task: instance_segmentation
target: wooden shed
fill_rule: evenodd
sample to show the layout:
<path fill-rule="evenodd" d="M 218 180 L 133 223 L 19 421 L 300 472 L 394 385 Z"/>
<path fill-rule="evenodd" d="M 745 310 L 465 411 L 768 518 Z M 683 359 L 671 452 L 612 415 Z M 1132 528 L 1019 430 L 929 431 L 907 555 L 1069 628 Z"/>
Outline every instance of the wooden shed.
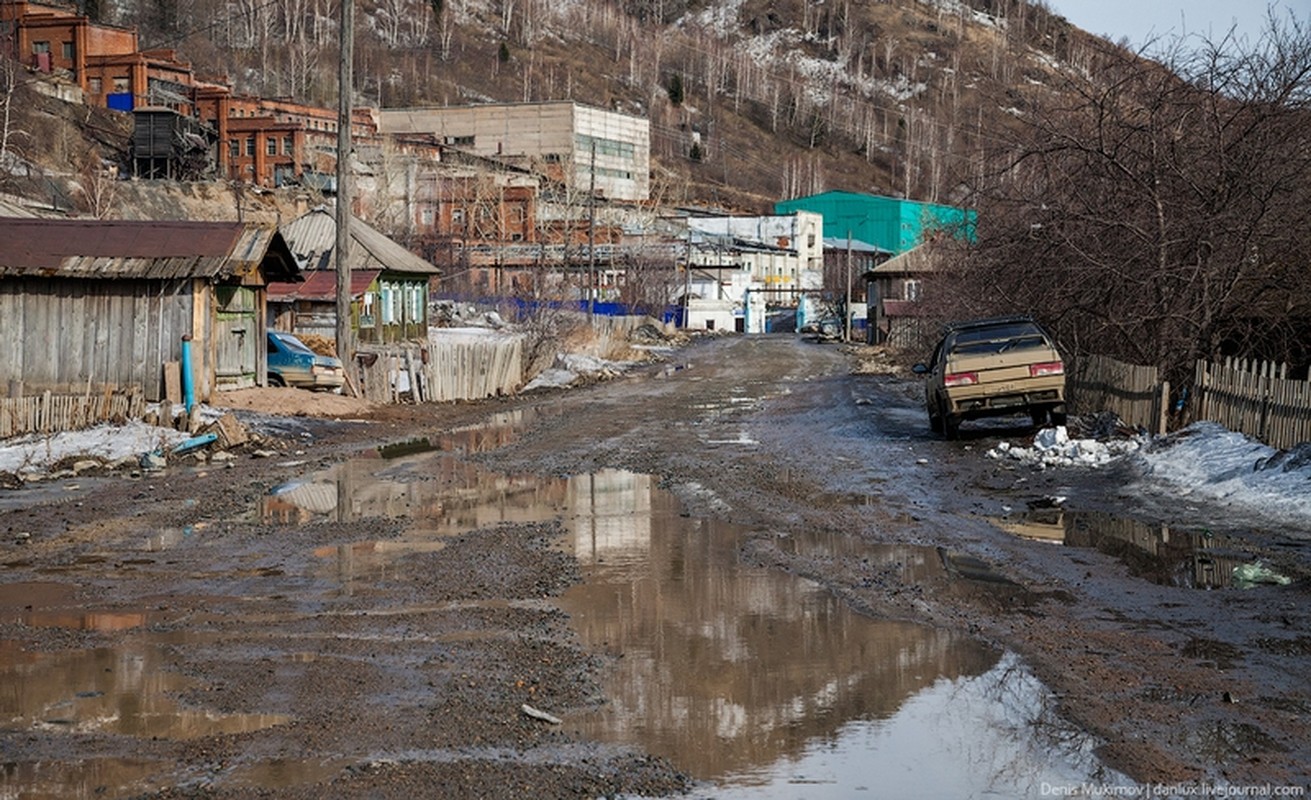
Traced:
<path fill-rule="evenodd" d="M 924 312 L 921 304 L 925 286 L 940 269 L 942 251 L 932 242 L 927 242 L 888 260 L 865 272 L 869 324 L 867 332 L 867 343 L 909 348 L 923 347 L 928 339 L 937 333 L 936 328 L 923 324 Z"/>
<path fill-rule="evenodd" d="M 223 222 L 0 219 L 0 394 L 31 395 L 43 393 L 81 395 L 137 391 L 150 401 L 165 397 L 164 364 L 180 361 L 183 336 L 190 336 L 196 399 L 209 400 L 215 390 L 263 385 L 266 379 L 265 290 L 270 280 L 293 281 L 298 273 L 297 261 L 274 226 Z"/>
<path fill-rule="evenodd" d="M 410 340 L 427 341 L 429 284 L 441 271 L 361 220 L 350 219 L 351 325 L 359 344 L 382 344 Z M 269 308 L 273 328 L 336 339 L 336 277 L 333 253 L 336 243 L 336 221 L 333 212 L 320 206 L 282 227 L 282 234 L 301 265 L 303 282 L 277 282 L 269 287 Z"/>

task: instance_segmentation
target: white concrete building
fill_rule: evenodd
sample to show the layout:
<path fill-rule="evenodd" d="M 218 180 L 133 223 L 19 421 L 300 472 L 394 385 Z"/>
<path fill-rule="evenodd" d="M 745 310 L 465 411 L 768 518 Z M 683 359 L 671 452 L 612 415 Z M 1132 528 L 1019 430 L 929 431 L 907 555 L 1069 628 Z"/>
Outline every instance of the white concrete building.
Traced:
<path fill-rule="evenodd" d="M 442 144 L 530 168 L 585 191 L 593 186 L 606 198 L 625 201 L 648 200 L 650 164 L 650 120 L 564 101 L 535 103 L 482 104 L 465 106 L 382 109 L 377 114 L 381 134 L 429 134 Z"/>
<path fill-rule="evenodd" d="M 798 308 L 808 292 L 819 292 L 823 284 L 823 266 L 822 215 L 802 211 L 790 215 L 746 217 L 691 217 L 688 222 L 691 232 L 691 272 L 688 328 L 727 328 L 723 302 L 730 302 L 733 308 L 731 329 L 755 334 L 766 331 L 766 307 Z"/>

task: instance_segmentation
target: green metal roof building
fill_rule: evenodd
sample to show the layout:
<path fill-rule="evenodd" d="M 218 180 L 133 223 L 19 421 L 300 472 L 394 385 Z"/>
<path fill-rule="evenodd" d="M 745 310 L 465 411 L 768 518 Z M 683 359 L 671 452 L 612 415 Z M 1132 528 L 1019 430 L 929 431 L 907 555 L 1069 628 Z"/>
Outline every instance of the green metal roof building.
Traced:
<path fill-rule="evenodd" d="M 901 255 L 924 241 L 927 234 L 940 229 L 959 233 L 963 227 L 968 229 L 965 235 L 972 235 L 976 212 L 949 206 L 889 197 L 841 191 L 829 191 L 818 194 L 782 201 L 775 204 L 775 213 L 782 215 L 800 211 L 816 212 L 824 217 L 824 238 L 843 239 L 850 237 Z"/>

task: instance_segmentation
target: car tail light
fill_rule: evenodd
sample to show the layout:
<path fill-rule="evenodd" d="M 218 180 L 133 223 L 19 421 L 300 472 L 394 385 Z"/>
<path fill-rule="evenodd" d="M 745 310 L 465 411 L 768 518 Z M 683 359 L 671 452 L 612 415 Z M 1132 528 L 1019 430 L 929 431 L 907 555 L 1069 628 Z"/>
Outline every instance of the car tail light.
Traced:
<path fill-rule="evenodd" d="M 944 385 L 948 387 L 973 385 L 979 383 L 978 372 L 963 372 L 961 373 L 949 373 L 944 376 Z"/>
<path fill-rule="evenodd" d="M 1062 361 L 1053 361 L 1034 364 L 1030 365 L 1029 369 L 1031 377 L 1038 377 L 1060 375 L 1064 375 L 1064 369 Z"/>

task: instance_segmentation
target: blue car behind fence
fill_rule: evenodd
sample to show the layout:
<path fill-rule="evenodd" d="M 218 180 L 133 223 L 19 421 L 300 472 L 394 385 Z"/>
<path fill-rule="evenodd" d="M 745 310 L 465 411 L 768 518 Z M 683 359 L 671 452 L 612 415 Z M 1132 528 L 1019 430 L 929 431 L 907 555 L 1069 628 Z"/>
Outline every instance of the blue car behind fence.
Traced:
<path fill-rule="evenodd" d="M 284 386 L 314 389 L 338 389 L 344 385 L 345 379 L 342 363 L 338 358 L 317 354 L 292 334 L 279 331 L 269 331 L 268 336 L 268 383 L 273 386 Z"/>

